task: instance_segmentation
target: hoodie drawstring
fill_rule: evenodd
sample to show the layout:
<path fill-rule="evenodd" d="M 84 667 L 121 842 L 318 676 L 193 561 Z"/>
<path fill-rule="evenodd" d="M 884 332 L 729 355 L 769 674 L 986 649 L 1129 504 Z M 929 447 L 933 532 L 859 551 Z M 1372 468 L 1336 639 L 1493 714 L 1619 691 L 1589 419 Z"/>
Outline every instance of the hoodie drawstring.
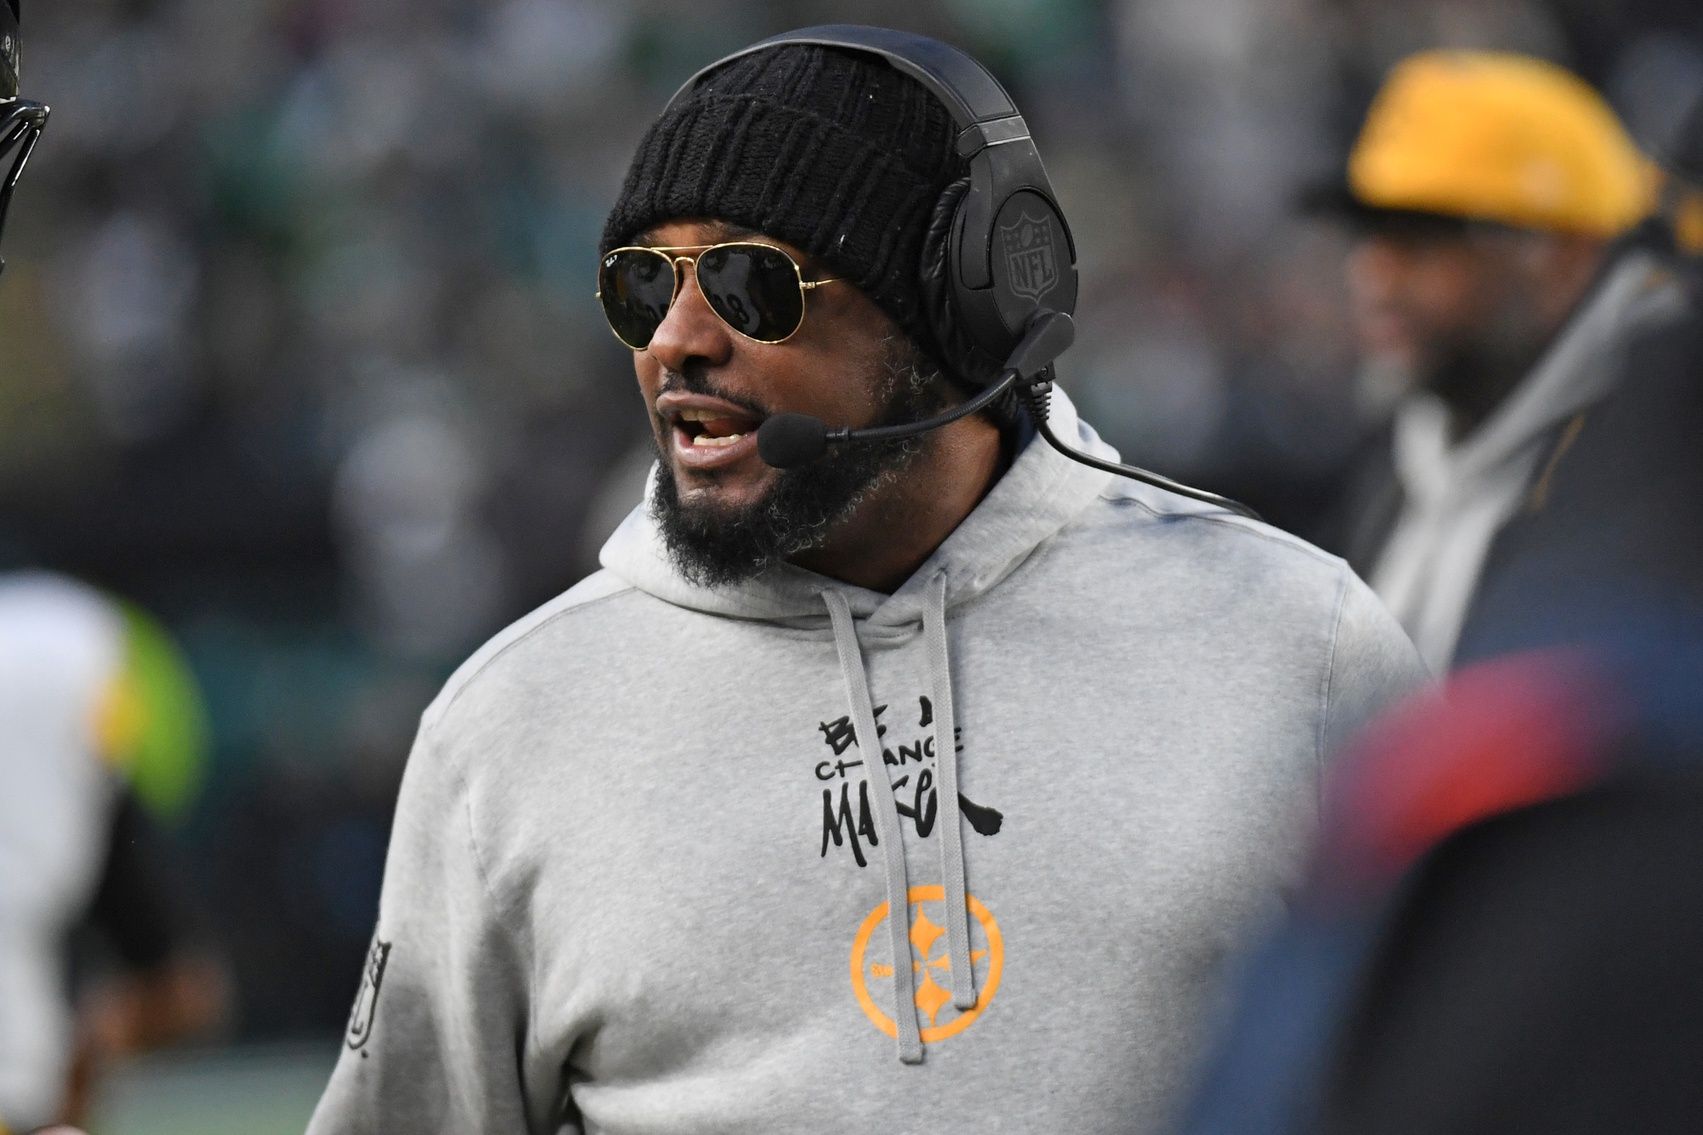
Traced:
<path fill-rule="evenodd" d="M 910 1064 L 921 1063 L 923 1056 L 915 1005 L 915 976 L 909 962 L 911 956 L 907 870 L 898 814 L 884 760 L 861 652 L 848 602 L 842 593 L 830 590 L 821 593 L 830 615 L 854 727 L 864 764 L 866 783 L 872 784 L 877 832 L 884 851 L 889 929 L 895 997 L 895 1013 L 900 1061 Z"/>
<path fill-rule="evenodd" d="M 969 942 L 966 877 L 958 780 L 956 732 L 946 629 L 947 574 L 942 570 L 930 582 L 930 603 L 925 607 L 924 618 L 933 694 L 937 792 L 939 811 L 940 850 L 954 1006 L 963 1012 L 974 1007 L 977 998 Z"/>
<path fill-rule="evenodd" d="M 830 617 L 853 722 L 863 758 L 866 780 L 872 787 L 877 835 L 883 848 L 888 902 L 888 924 L 894 979 L 894 1009 L 900 1061 L 910 1064 L 922 1062 L 923 1052 L 917 1013 L 915 971 L 911 964 L 909 885 L 902 833 L 891 781 L 886 769 L 863 659 L 849 604 L 843 593 L 828 589 L 821 593 Z M 956 734 L 945 620 L 946 573 L 941 572 L 932 579 L 923 621 L 930 667 L 942 876 L 953 1002 L 960 1012 L 974 1007 L 977 998 L 970 951 L 961 810 L 957 785 Z"/>

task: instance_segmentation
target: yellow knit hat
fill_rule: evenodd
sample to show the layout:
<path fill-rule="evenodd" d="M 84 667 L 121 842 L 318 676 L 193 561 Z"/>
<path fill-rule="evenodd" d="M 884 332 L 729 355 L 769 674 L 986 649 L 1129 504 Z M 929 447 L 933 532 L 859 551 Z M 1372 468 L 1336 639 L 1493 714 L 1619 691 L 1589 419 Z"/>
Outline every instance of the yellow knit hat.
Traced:
<path fill-rule="evenodd" d="M 1655 168 L 1641 155 L 1607 103 L 1587 84 L 1560 66 L 1522 55 L 1471 51 L 1430 51 L 1411 56 L 1396 66 L 1375 99 L 1349 160 L 1349 189 L 1359 204 L 1375 208 L 1417 211 L 1498 222 L 1518 227 L 1612 237 L 1643 219 L 1654 207 Z"/>
<path fill-rule="evenodd" d="M 1690 189 L 1682 192 L 1672 214 L 1675 239 L 1681 249 L 1693 255 L 1703 254 L 1703 190 Z"/>

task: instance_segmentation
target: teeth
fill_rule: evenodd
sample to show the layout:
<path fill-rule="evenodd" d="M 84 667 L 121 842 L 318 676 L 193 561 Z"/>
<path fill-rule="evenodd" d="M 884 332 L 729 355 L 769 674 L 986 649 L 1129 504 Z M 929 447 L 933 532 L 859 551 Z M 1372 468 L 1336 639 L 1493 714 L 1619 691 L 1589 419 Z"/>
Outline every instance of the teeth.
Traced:
<path fill-rule="evenodd" d="M 691 440 L 694 447 L 712 447 L 717 448 L 726 447 L 742 439 L 745 435 L 741 433 L 736 433 L 720 437 L 714 437 L 707 435 L 698 435 Z"/>
<path fill-rule="evenodd" d="M 689 408 L 679 411 L 679 420 L 696 422 L 709 421 L 730 416 L 726 412 L 699 408 Z"/>

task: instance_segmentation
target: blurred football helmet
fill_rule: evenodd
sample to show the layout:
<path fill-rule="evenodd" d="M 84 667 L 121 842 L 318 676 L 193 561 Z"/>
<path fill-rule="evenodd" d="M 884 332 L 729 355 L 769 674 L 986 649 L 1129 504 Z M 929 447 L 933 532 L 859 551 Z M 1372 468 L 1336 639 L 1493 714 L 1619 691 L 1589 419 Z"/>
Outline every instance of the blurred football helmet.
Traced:
<path fill-rule="evenodd" d="M 6 171 L 0 185 L 0 233 L 4 228 L 4 224 L 14 191 L 49 115 L 49 107 L 19 96 L 20 26 L 21 0 L 4 0 L 0 5 L 0 168 Z"/>

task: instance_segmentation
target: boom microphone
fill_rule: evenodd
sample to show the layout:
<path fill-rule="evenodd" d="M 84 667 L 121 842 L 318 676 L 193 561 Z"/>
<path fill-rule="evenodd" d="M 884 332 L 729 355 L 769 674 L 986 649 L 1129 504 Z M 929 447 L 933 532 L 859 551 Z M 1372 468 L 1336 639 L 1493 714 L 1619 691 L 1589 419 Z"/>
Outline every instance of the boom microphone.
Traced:
<path fill-rule="evenodd" d="M 976 413 L 1006 392 L 1015 382 L 1037 376 L 1071 345 L 1074 339 L 1074 323 L 1067 314 L 1045 310 L 1032 319 L 1023 338 L 1010 355 L 999 379 L 974 397 L 944 413 L 912 423 L 860 429 L 845 427 L 831 428 L 819 418 L 797 413 L 779 413 L 766 419 L 757 431 L 759 457 L 771 467 L 785 469 L 803 465 L 822 457 L 829 445 L 897 440 L 920 435 Z"/>
<path fill-rule="evenodd" d="M 1041 437 L 1061 454 L 1086 465 L 1155 486 L 1186 497 L 1221 507 L 1258 521 L 1257 512 L 1232 499 L 1171 480 L 1145 470 L 1102 459 L 1075 449 L 1058 438 L 1048 423 L 1048 404 L 1052 383 L 1052 364 L 1074 341 L 1074 324 L 1068 314 L 1042 309 L 1030 322 L 1023 338 L 1011 354 L 999 379 L 973 398 L 947 412 L 914 423 L 861 429 L 831 428 L 815 417 L 794 413 L 780 413 L 767 418 L 758 429 L 758 452 L 762 460 L 772 467 L 786 469 L 806 464 L 821 457 L 831 444 L 894 440 L 919 435 L 975 413 L 1017 384 L 1021 400 Z"/>

